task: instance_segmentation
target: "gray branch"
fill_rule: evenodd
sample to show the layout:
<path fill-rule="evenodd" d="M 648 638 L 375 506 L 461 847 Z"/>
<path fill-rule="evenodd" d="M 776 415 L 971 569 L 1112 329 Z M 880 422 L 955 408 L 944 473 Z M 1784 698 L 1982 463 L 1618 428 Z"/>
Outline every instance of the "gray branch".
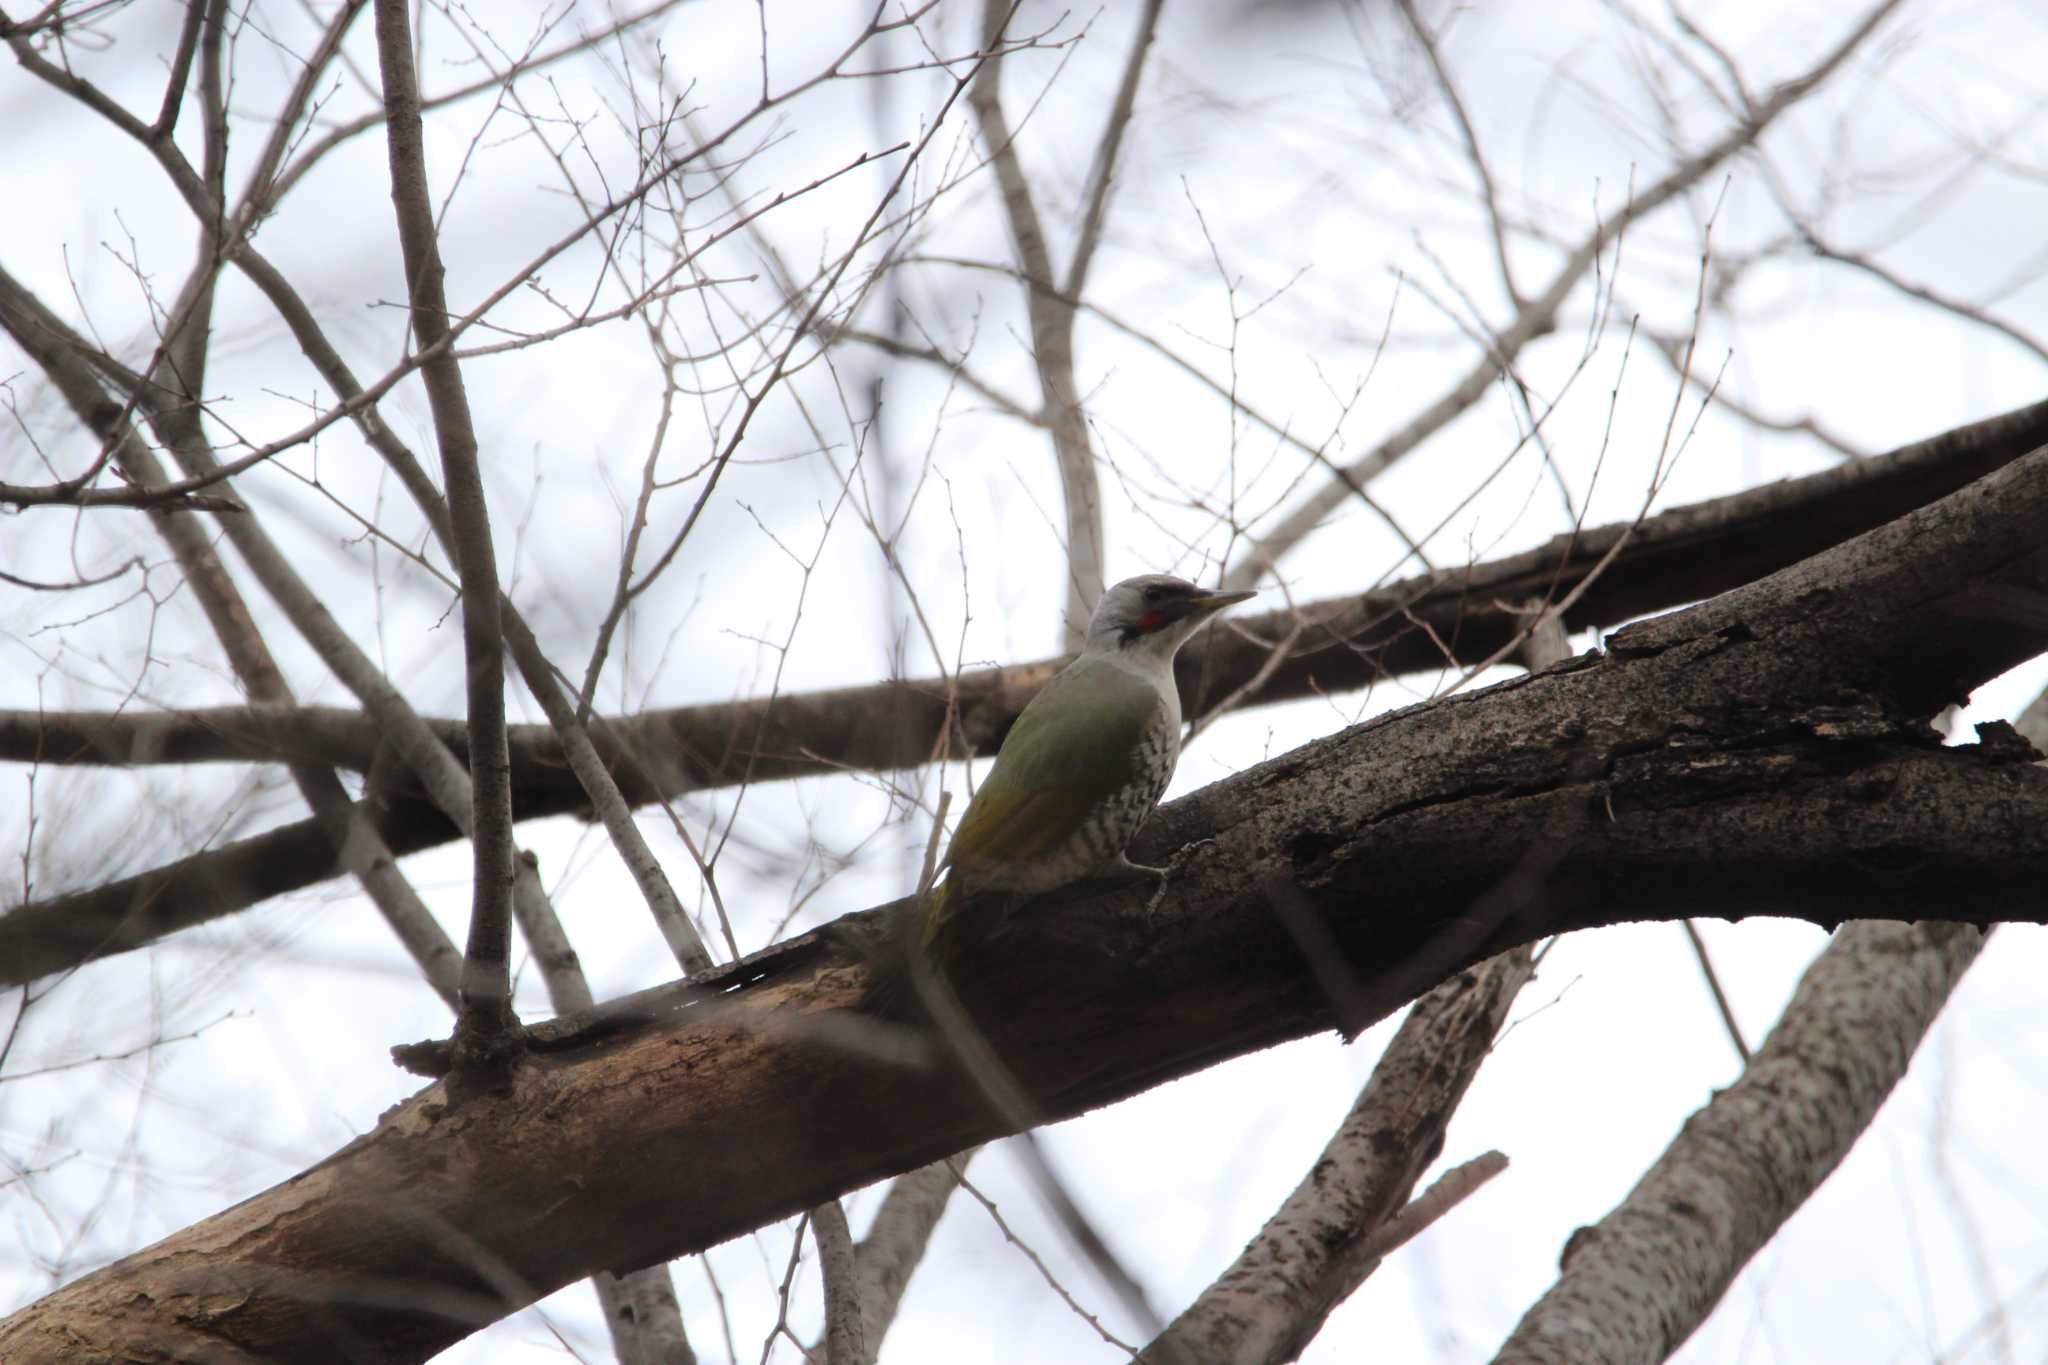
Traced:
<path fill-rule="evenodd" d="M 1809 969 L 1781 1019 L 1738 1081 L 1693 1115 L 1677 1138 L 1614 1211 L 1567 1242 L 1558 1281 L 1524 1317 L 1495 1358 L 1497 1365 L 1653 1365 L 1666 1359 L 1701 1323 L 1745 1264 L 1842 1160 L 1896 1084 L 1935 1017 L 1985 941 L 1984 931 L 1967 923 L 1917 924 L 1872 921 L 1847 924 Z"/>
<path fill-rule="evenodd" d="M 1302 746 L 1160 809 L 1132 851 L 1150 860 L 1196 844 L 1195 868 L 1153 909 L 1146 890 L 1083 884 L 1039 899 L 1029 916 L 969 916 L 948 971 L 993 1046 L 1047 1119 L 1071 1115 L 1286 1038 L 1381 1017 L 1454 973 L 1535 938 L 1634 918 L 1777 915 L 1824 923 L 1881 913 L 1960 924 L 2039 918 L 2048 877 L 2048 774 L 2017 735 L 1989 726 L 1979 746 L 1944 747 L 1928 721 L 1954 697 L 2048 648 L 2048 450 L 1833 551 L 1692 609 L 1628 627 L 1599 652 L 1499 686 L 1407 709 Z M 457 1116 L 435 1083 L 312 1171 L 58 1290 L 0 1325 L 0 1358 L 240 1351 L 319 1361 L 374 1346 L 383 1359 L 417 1359 L 593 1270 L 683 1255 L 1001 1132 L 981 1094 L 868 1008 L 900 904 L 858 915 L 717 972 L 528 1031 L 537 1059 L 504 1092 L 468 1096 Z M 1978 931 L 1949 927 L 1892 950 L 1882 971 L 1916 977 L 1931 1014 L 1954 946 Z M 1275 912 L 1276 895 L 1303 906 L 1350 977 L 1341 1012 Z M 446 1064 L 442 1043 L 405 1050 L 414 1065 Z"/>

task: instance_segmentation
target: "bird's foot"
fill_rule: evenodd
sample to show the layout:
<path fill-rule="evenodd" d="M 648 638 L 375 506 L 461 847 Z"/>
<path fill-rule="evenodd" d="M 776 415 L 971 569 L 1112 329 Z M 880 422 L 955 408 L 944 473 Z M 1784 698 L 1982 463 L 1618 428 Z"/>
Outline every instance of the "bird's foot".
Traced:
<path fill-rule="evenodd" d="M 1212 846 L 1216 842 L 1214 838 L 1205 837 L 1182 846 L 1170 857 L 1165 868 L 1144 870 L 1158 876 L 1158 885 L 1145 907 L 1148 913 L 1157 909 L 1163 898 L 1174 875 L 1195 852 L 1205 846 Z"/>
<path fill-rule="evenodd" d="M 1169 875 L 1169 869 L 1133 863 L 1126 859 L 1119 859 L 1103 868 L 1095 875 L 1101 880 L 1124 885 L 1164 878 Z"/>
<path fill-rule="evenodd" d="M 1134 863 L 1122 856 L 1091 873 L 1091 880 L 1122 886 L 1155 881 L 1159 888 L 1147 904 L 1147 910 L 1156 904 L 1170 874 L 1170 869 Z"/>

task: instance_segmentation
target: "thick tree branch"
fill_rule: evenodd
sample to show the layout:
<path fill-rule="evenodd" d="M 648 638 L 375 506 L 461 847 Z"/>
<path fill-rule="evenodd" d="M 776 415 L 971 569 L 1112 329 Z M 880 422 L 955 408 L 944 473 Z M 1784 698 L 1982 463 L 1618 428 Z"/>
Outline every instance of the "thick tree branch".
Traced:
<path fill-rule="evenodd" d="M 1132 853 L 1146 859 L 1207 839 L 1157 910 L 1140 890 L 1079 886 L 1035 902 L 1029 915 L 979 917 L 952 957 L 952 975 L 996 1048 L 1048 1117 L 1077 1113 L 1227 1057 L 1332 1026 L 1337 1014 L 1273 909 L 1277 886 L 1309 907 L 1356 978 L 1346 1021 L 1383 1015 L 1454 971 L 1537 936 L 1641 917 L 1791 915 L 1822 923 L 1880 914 L 1934 921 L 2048 920 L 2048 777 L 2029 748 L 1996 730 L 1976 748 L 1943 748 L 1926 721 L 1969 688 L 2048 648 L 2047 451 L 1834 550 L 1698 607 L 1618 632 L 1608 649 L 1532 676 L 1377 718 L 1261 764 L 1160 810 Z M 514 1072 L 509 1090 L 452 1107 L 437 1083 L 307 1174 L 62 1289 L 0 1325 L 0 1357 L 36 1358 L 49 1348 L 287 1351 L 305 1361 L 362 1353 L 414 1359 L 592 1269 L 645 1264 L 698 1248 L 986 1138 L 1002 1128 L 966 1082 L 906 1063 L 896 1031 L 861 1012 L 884 915 L 856 916 L 707 978 L 534 1032 L 541 1054 Z"/>
<path fill-rule="evenodd" d="M 1416 1002 L 1385 1049 L 1349 1113 L 1303 1180 L 1222 1275 L 1146 1347 L 1141 1359 L 1162 1365 L 1227 1360 L 1243 1365 L 1296 1359 L 1329 1316 L 1395 1247 L 1428 1221 L 1419 1211 L 1402 1232 L 1391 1227 L 1417 1181 L 1439 1154 L 1449 1121 L 1499 1034 L 1514 1000 L 1534 974 L 1536 953 L 1525 943 L 1438 985 Z M 1523 648 L 1523 663 L 1534 670 L 1569 658 L 1565 633 L 1555 617 L 1542 617 Z M 1350 964 L 1324 964 L 1320 974 L 1341 1018 L 1349 1014 Z M 1469 1186 L 1470 1175 L 1431 1191 L 1438 1204 Z M 1497 1152 L 1486 1165 L 1491 1174 L 1506 1165 Z M 1301 943 L 1305 955 L 1314 956 L 1309 935 Z"/>
<path fill-rule="evenodd" d="M 1858 922 L 1844 927 L 1809 967 L 1774 1031 L 1734 1087 L 1715 1093 L 1617 1208 L 1566 1244 L 1561 1278 L 1525 1316 L 1499 1354 L 1501 1361 L 1663 1360 L 1704 1321 L 1748 1259 L 1831 1173 L 1903 1075 L 1939 1011 L 1988 939 L 1961 926 Z M 2036 747 L 2048 746 L 2048 691 L 2017 720 L 2015 730 Z"/>
<path fill-rule="evenodd" d="M 682 990 L 633 999 L 612 1035 L 568 1032 L 568 1050 L 519 1070 L 511 1095 L 450 1110 L 438 1085 L 312 1173 L 61 1291 L 0 1327 L 0 1351 L 34 1356 L 43 1331 L 143 1332 L 190 1350 L 197 1322 L 252 1349 L 291 1349 L 299 1360 L 335 1358 L 344 1341 L 396 1358 L 419 1358 L 536 1294 L 600 1267 L 673 1257 L 992 1133 L 970 1086 L 876 1060 L 869 1031 L 845 1014 L 867 988 L 859 960 L 812 937 L 705 983 L 723 995 Z M 1675 881 L 1692 888 L 1685 911 L 1801 913 L 1828 920 L 1852 907 L 1837 890 L 1847 880 L 1864 905 L 1923 915 L 2040 914 L 2048 851 L 2021 849 L 1995 861 L 1982 855 L 2048 823 L 2048 779 L 1967 751 L 1928 749 L 1831 764 L 1821 790 L 1773 791 L 1786 759 L 1703 754 L 1693 796 L 1709 806 L 1657 813 L 1637 804 L 1638 781 L 1611 783 L 1627 837 L 1609 837 L 1594 817 L 1564 875 L 1516 896 L 1516 920 L 1495 936 L 1633 917 Z M 1208 1063 L 1331 1025 L 1330 1009 L 1238 862 L 1252 856 L 1219 817 L 1273 840 L 1266 871 L 1324 837 L 1334 812 L 1296 807 L 1289 822 L 1244 817 L 1247 805 L 1268 806 L 1273 771 L 1256 771 L 1178 804 L 1172 813 L 1229 841 L 1205 866 L 1211 885 L 1146 915 L 1132 895 L 1083 894 L 1034 910 L 1045 939 L 1018 929 L 976 956 L 993 1033 L 1053 1114 L 1075 1113 Z M 1472 909 L 1463 886 L 1442 894 L 1432 871 L 1465 856 L 1498 881 L 1516 873 L 1500 856 L 1499 798 L 1471 791 L 1403 812 L 1382 808 L 1380 839 L 1399 845 L 1405 876 L 1383 855 L 1371 871 L 1373 891 L 1315 892 L 1339 943 L 1360 963 L 1410 962 Z M 1331 773 L 1332 750 L 1284 761 L 1296 782 L 1329 776 L 1323 799 L 1396 774 L 1368 753 L 1385 734 L 1344 736 L 1351 763 Z M 1886 849 L 1914 860 L 1901 900 L 1878 899 L 1877 888 L 1898 880 L 1846 853 L 1813 833 L 1882 825 Z M 1803 836 L 1750 850 L 1737 873 L 1713 865 L 1737 833 L 1795 827 Z M 519 1289 L 479 1281 L 473 1256 L 516 1270 Z M 1475 700 L 1521 712 L 1522 689 L 1500 688 Z M 1404 985 L 1373 982 L 1373 1008 L 1393 1008 Z M 245 1306 L 212 1318 L 193 1310 L 224 1295 Z M 1652 791 L 1685 784 L 1642 776 Z"/>
<path fill-rule="evenodd" d="M 1578 535 L 1506 559 L 1233 623 L 1233 629 L 1207 632 L 1181 652 L 1183 702 L 1191 717 L 1254 679 L 1270 664 L 1271 641 L 1299 632 L 1282 663 L 1239 702 L 1253 704 L 1357 688 L 1412 671 L 1481 660 L 1510 644 L 1528 620 L 1523 602 L 1557 600 L 1577 589 L 1619 541 L 1622 552 L 1564 614 L 1570 630 L 1601 627 L 1736 587 L 1903 514 L 2048 442 L 2048 403 L 2041 403 L 1920 441 L 1878 458 Z M 592 727 L 594 751 L 634 804 L 740 781 L 766 781 L 850 768 L 884 770 L 924 763 L 949 724 L 947 684 L 935 679 L 782 696 L 771 700 L 653 711 Z M 240 910 L 260 900 L 325 880 L 338 870 L 321 830 L 301 823 L 203 852 L 148 872 L 0 914 L 0 985 L 16 984 Z M 285 760 L 367 771 L 393 732 L 359 713 L 311 707 L 279 715 L 243 708 L 215 708 L 170 714 L 0 712 L 0 757 L 48 764 Z M 1024 704 L 1065 661 L 1056 659 L 958 675 L 950 734 L 973 753 L 992 754 Z M 588 796 L 549 726 L 511 726 L 515 813 L 521 819 L 585 809 Z M 364 811 L 395 854 L 415 852 L 457 838 L 454 826 L 431 804 L 400 791 L 386 793 Z M 460 755 L 466 745 L 459 721 L 429 721 L 438 744 Z"/>
<path fill-rule="evenodd" d="M 1204 633 L 1182 650 L 1182 690 L 1189 712 L 1253 679 L 1268 662 L 1270 641 L 1305 626 L 1285 663 L 1238 704 L 1257 705 L 1358 688 L 1395 676 L 1479 662 L 1511 644 L 1528 619 L 1513 603 L 1558 600 L 1579 587 L 1618 542 L 1622 551 L 1564 615 L 1569 631 L 1605 628 L 1735 588 L 1881 525 L 2048 444 L 2048 401 L 1950 430 L 1872 458 L 1622 523 L 1561 535 L 1525 553 L 1285 610 L 1232 618 L 1236 630 Z M 945 722 L 946 680 L 931 678 L 784 695 L 773 700 L 658 709 L 603 720 L 591 737 L 631 799 L 638 803 L 736 783 L 912 766 L 928 758 Z M 0 760 L 93 765 L 304 760 L 367 772 L 380 753 L 381 727 L 360 711 L 316 706 L 263 714 L 245 706 L 161 712 L 0 711 Z M 1060 657 L 958 674 L 958 730 L 977 754 L 992 755 L 1021 707 L 1068 659 Z M 523 817 L 576 810 L 584 799 L 549 725 L 508 726 L 514 782 Z M 467 748 L 459 720 L 428 718 L 436 738 L 458 755 Z M 658 766 L 639 774 L 622 761 L 629 749 Z"/>

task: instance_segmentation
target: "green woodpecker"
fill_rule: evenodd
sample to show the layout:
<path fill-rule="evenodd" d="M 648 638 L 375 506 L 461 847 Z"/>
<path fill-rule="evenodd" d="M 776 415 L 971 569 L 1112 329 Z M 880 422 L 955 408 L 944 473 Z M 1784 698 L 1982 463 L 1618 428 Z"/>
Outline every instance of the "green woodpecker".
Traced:
<path fill-rule="evenodd" d="M 1107 591 L 1093 615 L 1082 653 L 1024 707 L 958 825 L 943 863 L 950 875 L 929 900 L 921 938 L 927 945 L 962 897 L 988 892 L 1031 896 L 1086 877 L 1166 876 L 1165 870 L 1131 864 L 1123 852 L 1167 786 L 1179 753 L 1182 717 L 1172 664 L 1179 647 L 1221 609 L 1255 595 L 1251 592 L 1212 592 L 1170 575 L 1146 575 L 1121 581 Z"/>

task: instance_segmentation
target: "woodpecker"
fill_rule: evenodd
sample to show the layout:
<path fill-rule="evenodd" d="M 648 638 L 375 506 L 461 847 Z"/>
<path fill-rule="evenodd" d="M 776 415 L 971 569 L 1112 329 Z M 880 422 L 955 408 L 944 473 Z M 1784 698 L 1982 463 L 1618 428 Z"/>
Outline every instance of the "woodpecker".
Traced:
<path fill-rule="evenodd" d="M 1087 877 L 1166 877 L 1166 870 L 1129 863 L 1124 850 L 1154 807 L 1172 775 L 1180 747 L 1182 716 L 1172 663 L 1179 648 L 1222 609 L 1255 595 L 1249 591 L 1213 592 L 1171 575 L 1146 575 L 1120 581 L 1106 592 L 1092 617 L 1082 653 L 1025 706 L 999 750 L 994 766 L 968 805 L 943 860 L 948 879 L 928 897 L 921 939 L 927 945 L 964 898 L 988 891 L 1032 896 Z"/>

